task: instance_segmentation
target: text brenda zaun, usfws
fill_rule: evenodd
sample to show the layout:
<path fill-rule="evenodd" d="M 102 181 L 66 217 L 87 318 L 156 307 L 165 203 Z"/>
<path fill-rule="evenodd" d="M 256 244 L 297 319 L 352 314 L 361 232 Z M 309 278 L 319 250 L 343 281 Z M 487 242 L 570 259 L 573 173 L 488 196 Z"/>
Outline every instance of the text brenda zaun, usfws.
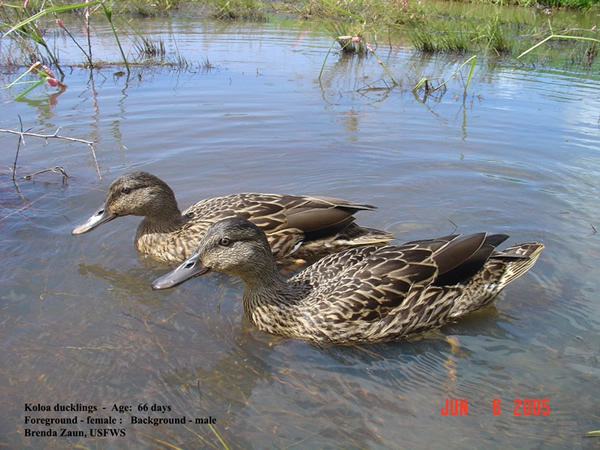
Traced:
<path fill-rule="evenodd" d="M 28 437 L 123 437 L 127 435 L 127 428 L 133 426 L 186 425 L 190 424 L 203 425 L 217 425 L 217 418 L 210 416 L 192 417 L 176 414 L 171 405 L 141 403 L 135 406 L 127 404 L 113 404 L 109 406 L 101 406 L 78 403 L 57 403 L 52 405 L 36 403 L 24 403 L 23 436 Z"/>

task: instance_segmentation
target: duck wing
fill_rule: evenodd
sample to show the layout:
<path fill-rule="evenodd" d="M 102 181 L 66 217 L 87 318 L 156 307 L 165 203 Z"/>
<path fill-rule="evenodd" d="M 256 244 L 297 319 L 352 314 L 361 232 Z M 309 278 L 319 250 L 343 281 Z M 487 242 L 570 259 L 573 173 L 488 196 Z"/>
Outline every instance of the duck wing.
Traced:
<path fill-rule="evenodd" d="M 414 241 L 399 246 L 367 247 L 356 248 L 326 257 L 296 276 L 291 281 L 305 283 L 311 286 L 310 302 L 313 316 L 322 316 L 325 322 L 338 323 L 362 321 L 372 323 L 380 321 L 390 314 L 419 315 L 420 309 L 430 310 L 429 315 L 435 315 L 436 303 L 447 298 L 443 295 L 445 286 L 466 283 L 485 266 L 497 245 L 506 239 L 507 235 L 489 235 L 480 233 L 466 236 L 453 235 L 435 239 Z M 414 297 L 416 292 L 423 293 L 423 298 Z"/>
<path fill-rule="evenodd" d="M 246 218 L 262 228 L 266 232 L 279 230 L 285 228 L 298 229 L 306 233 L 314 233 L 324 231 L 330 232 L 344 228 L 350 223 L 354 221 L 353 214 L 361 210 L 375 210 L 375 206 L 326 197 L 308 196 L 300 196 L 281 194 L 242 193 L 202 200 L 183 212 L 190 220 L 202 220 L 214 222 L 222 219 L 236 216 Z"/>
<path fill-rule="evenodd" d="M 233 217 L 242 217 L 261 227 L 266 234 L 276 258 L 286 257 L 297 251 L 301 244 L 308 242 L 313 243 L 304 254 L 300 253 L 297 257 L 310 258 L 337 251 L 352 245 L 362 245 L 386 242 L 394 237 L 389 233 L 373 229 L 360 227 L 353 223 L 355 219 L 353 214 L 359 211 L 377 209 L 372 205 L 356 203 L 330 197 L 289 195 L 285 194 L 242 193 L 206 199 L 201 201 L 184 211 L 187 223 L 186 227 L 197 227 L 206 228 L 216 221 Z"/>

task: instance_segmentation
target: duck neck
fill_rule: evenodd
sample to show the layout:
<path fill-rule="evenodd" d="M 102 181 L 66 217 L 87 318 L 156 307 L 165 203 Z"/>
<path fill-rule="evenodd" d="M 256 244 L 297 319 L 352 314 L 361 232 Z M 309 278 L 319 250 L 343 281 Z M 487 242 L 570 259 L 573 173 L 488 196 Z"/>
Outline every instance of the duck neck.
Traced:
<path fill-rule="evenodd" d="M 174 197 L 167 202 L 161 202 L 160 206 L 147 211 L 145 216 L 140 226 L 140 230 L 144 230 L 145 233 L 169 233 L 178 229 L 182 226 L 185 221 Z"/>
<path fill-rule="evenodd" d="M 300 298 L 298 286 L 287 281 L 280 273 L 274 263 L 268 267 L 261 266 L 252 274 L 248 273 L 243 278 L 245 285 L 243 297 L 244 310 L 248 318 L 260 329 L 276 334 L 286 334 L 285 329 L 289 327 L 297 313 Z"/>

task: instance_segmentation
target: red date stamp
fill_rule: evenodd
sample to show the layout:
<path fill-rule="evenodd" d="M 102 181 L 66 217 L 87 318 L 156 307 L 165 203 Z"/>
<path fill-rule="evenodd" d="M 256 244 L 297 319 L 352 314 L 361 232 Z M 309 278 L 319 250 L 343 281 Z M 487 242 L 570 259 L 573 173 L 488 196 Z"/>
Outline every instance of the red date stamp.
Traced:
<path fill-rule="evenodd" d="M 522 399 L 516 398 L 513 401 L 514 406 L 513 413 L 514 416 L 548 416 L 550 412 L 549 399 L 545 398 L 542 399 L 538 398 L 526 398 Z M 500 412 L 500 406 L 499 399 L 493 399 L 498 401 L 498 411 L 497 416 Z"/>
<path fill-rule="evenodd" d="M 513 416 L 548 416 L 550 413 L 550 403 L 548 398 L 515 398 L 513 401 L 513 406 L 512 410 Z M 439 410 L 443 416 L 468 416 L 468 399 L 464 398 L 446 398 L 444 407 Z M 500 415 L 502 411 L 500 398 L 494 398 L 492 402 L 492 413 L 496 416 Z"/>

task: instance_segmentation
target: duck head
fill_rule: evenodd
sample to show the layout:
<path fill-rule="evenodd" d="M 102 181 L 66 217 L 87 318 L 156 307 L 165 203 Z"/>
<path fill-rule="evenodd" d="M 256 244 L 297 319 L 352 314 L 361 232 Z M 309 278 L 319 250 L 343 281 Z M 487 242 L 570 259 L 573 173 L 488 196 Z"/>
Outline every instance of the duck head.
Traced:
<path fill-rule="evenodd" d="M 276 269 L 275 261 L 265 234 L 261 229 L 246 219 L 240 218 L 228 218 L 215 223 L 209 229 L 200 242 L 198 248 L 190 257 L 171 272 L 154 281 L 151 287 L 155 290 L 168 289 L 176 286 L 192 278 L 214 271 L 239 276 L 247 283 L 262 277 Z"/>
<path fill-rule="evenodd" d="M 157 177 L 146 172 L 139 171 L 124 174 L 112 182 L 107 193 L 104 205 L 99 209 L 84 223 L 74 228 L 72 234 L 77 235 L 86 233 L 120 216 L 132 215 L 149 217 L 149 218 L 165 216 L 169 214 L 181 215 L 173 191 L 167 184 Z"/>

